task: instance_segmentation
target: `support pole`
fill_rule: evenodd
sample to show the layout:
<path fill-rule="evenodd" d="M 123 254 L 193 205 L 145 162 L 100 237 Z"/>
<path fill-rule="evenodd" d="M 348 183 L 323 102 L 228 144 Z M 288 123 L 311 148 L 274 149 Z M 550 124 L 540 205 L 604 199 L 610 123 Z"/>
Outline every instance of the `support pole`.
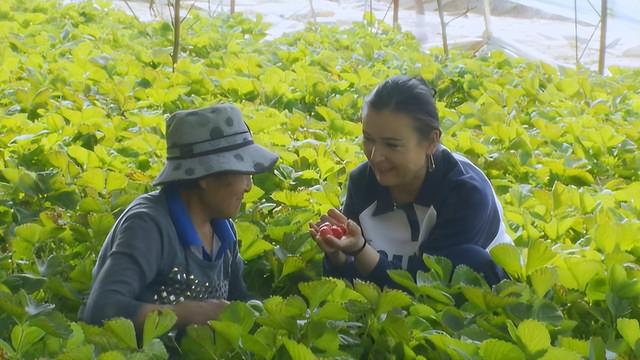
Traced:
<path fill-rule="evenodd" d="M 399 9 L 399 0 L 393 0 L 393 26 L 397 28 L 398 27 Z"/>
<path fill-rule="evenodd" d="M 483 37 L 486 44 L 492 36 L 491 23 L 491 7 L 490 0 L 484 0 L 483 2 L 484 12 L 485 32 L 484 30 Z"/>
<path fill-rule="evenodd" d="M 175 73 L 175 68 L 177 63 L 180 49 L 180 29 L 181 25 L 180 6 L 180 0 L 174 0 L 174 18 L 173 22 L 174 38 L 173 46 L 172 59 L 173 70 Z"/>
<path fill-rule="evenodd" d="M 577 4 L 577 0 L 574 0 L 574 24 L 575 44 L 575 65 L 577 69 L 579 65 L 579 52 L 578 47 L 579 49 L 578 36 L 578 19 Z"/>
<path fill-rule="evenodd" d="M 599 57 L 598 66 L 598 70 L 601 75 L 604 75 L 605 67 L 606 38 L 607 26 L 607 0 L 601 0 L 601 10 L 600 14 L 601 18 L 600 43 Z"/>
<path fill-rule="evenodd" d="M 449 56 L 448 42 L 447 40 L 446 27 L 447 25 L 444 19 L 444 13 L 442 7 L 442 0 L 437 0 L 438 12 L 440 20 L 441 26 L 442 39 L 443 43 L 443 48 L 445 56 L 447 59 Z"/>

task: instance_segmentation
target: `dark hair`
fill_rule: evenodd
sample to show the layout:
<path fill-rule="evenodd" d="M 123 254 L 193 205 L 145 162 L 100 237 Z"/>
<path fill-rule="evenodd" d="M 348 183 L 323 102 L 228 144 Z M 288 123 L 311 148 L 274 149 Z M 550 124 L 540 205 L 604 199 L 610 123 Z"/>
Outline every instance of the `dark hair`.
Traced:
<path fill-rule="evenodd" d="M 426 139 L 435 129 L 440 130 L 439 119 L 434 99 L 435 90 L 429 86 L 425 80 L 420 76 L 410 77 L 403 75 L 399 75 L 388 78 L 376 87 L 371 94 L 366 97 L 364 103 L 362 113 L 364 117 L 369 108 L 379 112 L 396 112 L 408 115 L 413 119 L 419 135 Z"/>

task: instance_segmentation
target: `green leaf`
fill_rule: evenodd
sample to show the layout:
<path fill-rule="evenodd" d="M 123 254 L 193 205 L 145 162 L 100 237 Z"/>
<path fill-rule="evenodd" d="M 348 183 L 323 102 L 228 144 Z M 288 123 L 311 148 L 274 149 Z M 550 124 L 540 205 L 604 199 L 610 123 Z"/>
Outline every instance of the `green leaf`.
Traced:
<path fill-rule="evenodd" d="M 377 316 L 386 313 L 395 308 L 399 308 L 404 307 L 412 303 L 411 297 L 405 293 L 399 290 L 391 289 L 385 289 L 380 296 L 376 308 L 375 312 Z"/>
<path fill-rule="evenodd" d="M 111 192 L 114 190 L 118 190 L 126 188 L 127 184 L 128 184 L 128 180 L 126 176 L 122 174 L 114 172 L 108 172 L 106 180 L 106 191 Z"/>
<path fill-rule="evenodd" d="M 555 347 L 552 347 L 539 359 L 544 360 L 580 360 L 583 358 L 579 354 L 573 351 L 568 349 Z"/>
<path fill-rule="evenodd" d="M 453 305 L 455 302 L 451 295 L 444 291 L 430 286 L 420 286 L 420 294 L 428 297 L 442 304 L 447 305 Z"/>
<path fill-rule="evenodd" d="M 210 327 L 193 325 L 186 328 L 186 333 L 182 338 L 180 342 L 180 347 L 183 353 L 183 356 L 194 359 L 216 359 L 217 357 L 213 332 Z"/>
<path fill-rule="evenodd" d="M 177 317 L 173 311 L 166 309 L 162 309 L 150 312 L 145 319 L 143 331 L 143 347 L 147 347 L 153 339 L 163 335 L 171 329 L 174 325 L 176 323 Z"/>
<path fill-rule="evenodd" d="M 76 190 L 65 189 L 65 190 L 50 192 L 45 196 L 47 196 L 47 200 L 53 203 L 63 207 L 69 210 L 75 210 L 80 200 L 80 197 L 76 191 Z"/>
<path fill-rule="evenodd" d="M 638 320 L 636 319 L 619 318 L 616 322 L 618 332 L 620 333 L 628 345 L 633 349 L 637 346 L 637 344 L 640 339 L 640 326 Z"/>
<path fill-rule="evenodd" d="M 548 349 L 551 345 L 551 340 L 549 332 L 543 324 L 535 320 L 525 320 L 518 325 L 517 332 L 517 337 L 524 346 L 528 354 L 535 354 L 543 350 Z"/>
<path fill-rule="evenodd" d="M 483 276 L 479 274 L 469 267 L 465 265 L 460 265 L 455 268 L 451 281 L 451 287 L 465 285 L 479 287 L 488 289 L 489 287 L 485 280 Z"/>
<path fill-rule="evenodd" d="M 142 349 L 142 352 L 138 354 L 147 359 L 149 358 L 154 359 L 163 360 L 169 358 L 169 354 L 164 346 L 164 343 L 159 339 L 153 339 L 149 344 Z"/>
<path fill-rule="evenodd" d="M 464 314 L 459 310 L 453 307 L 445 307 L 440 314 L 441 322 L 446 328 L 449 332 L 453 333 L 457 333 L 463 330 L 466 326 L 466 320 Z"/>
<path fill-rule="evenodd" d="M 543 300 L 534 305 L 533 311 L 533 316 L 535 319 L 544 323 L 557 325 L 561 323 L 564 319 L 561 309 L 554 303 L 547 300 Z"/>
<path fill-rule="evenodd" d="M 544 268 L 539 268 L 529 274 L 529 279 L 535 293 L 538 297 L 542 297 L 551 289 L 553 285 L 557 283 L 558 279 L 558 275 L 557 271 L 555 267 L 542 267 Z"/>
<path fill-rule="evenodd" d="M 471 359 L 477 352 L 477 346 L 471 342 L 467 342 L 451 337 L 445 333 L 433 330 L 427 332 L 427 338 L 435 344 L 436 348 L 448 354 L 453 360 Z"/>
<path fill-rule="evenodd" d="M 448 282 L 451 277 L 453 266 L 450 260 L 444 257 L 428 255 L 424 253 L 423 260 L 427 267 L 434 273 L 441 282 Z"/>
<path fill-rule="evenodd" d="M 391 269 L 387 271 L 391 279 L 399 285 L 411 291 L 414 295 L 418 293 L 418 287 L 414 279 L 409 272 L 405 270 L 397 269 Z"/>
<path fill-rule="evenodd" d="M 340 340 L 336 329 L 332 328 L 329 322 L 322 321 L 310 321 L 306 326 L 306 337 L 305 343 L 323 350 L 323 351 L 333 353 L 339 350 Z"/>
<path fill-rule="evenodd" d="M 588 357 L 589 353 L 589 341 L 572 338 L 568 337 L 560 336 L 558 339 L 558 345 L 563 348 L 572 350 L 573 351 L 584 357 Z"/>
<path fill-rule="evenodd" d="M 273 352 L 272 348 L 268 347 L 259 337 L 249 334 L 243 334 L 241 337 L 241 342 L 244 348 L 254 354 L 259 354 L 266 358 L 270 358 L 269 354 Z M 261 329 L 266 329 L 265 327 Z"/>
<path fill-rule="evenodd" d="M 26 304 L 26 299 L 27 295 L 23 292 L 15 295 L 10 293 L 11 292 L 0 291 L 0 310 L 4 313 L 9 315 L 21 321 L 28 316 L 25 306 Z"/>
<path fill-rule="evenodd" d="M 306 297 L 309 303 L 309 309 L 313 310 L 317 308 L 322 301 L 326 300 L 329 295 L 336 289 L 337 285 L 332 281 L 327 279 L 318 280 L 299 284 L 298 283 L 298 287 L 303 295 Z"/>
<path fill-rule="evenodd" d="M 108 331 L 119 342 L 126 348 L 132 350 L 136 350 L 137 346 L 135 330 L 133 324 L 130 320 L 122 318 L 112 319 L 104 322 L 104 329 Z"/>
<path fill-rule="evenodd" d="M 88 170 L 82 174 L 77 182 L 78 185 L 89 187 L 96 191 L 100 193 L 104 191 L 105 187 L 105 182 L 106 180 L 104 170 L 100 169 L 94 169 L 96 168 Z"/>
<path fill-rule="evenodd" d="M 354 290 L 360 294 L 366 299 L 370 306 L 377 307 L 380 295 L 380 290 L 375 284 L 366 282 L 356 279 L 354 282 Z"/>
<path fill-rule="evenodd" d="M 387 337 L 395 340 L 403 342 L 411 337 L 411 331 L 405 318 L 395 314 L 389 313 L 385 318 L 381 325 L 385 332 Z"/>
<path fill-rule="evenodd" d="M 417 303 L 415 303 L 410 307 L 409 312 L 410 314 L 416 316 L 423 318 L 434 318 L 437 314 L 435 310 L 429 306 L 425 304 Z"/>
<path fill-rule="evenodd" d="M 46 278 L 41 277 L 28 274 L 16 274 L 8 277 L 2 282 L 14 292 L 16 292 L 22 288 L 26 293 L 30 294 L 42 288 L 46 282 Z"/>
<path fill-rule="evenodd" d="M 524 274 L 524 265 L 518 248 L 511 244 L 505 244 L 498 244 L 489 251 L 495 262 L 503 268 L 508 273 L 512 276 L 518 279 L 522 279 Z"/>
<path fill-rule="evenodd" d="M 563 93 L 568 96 L 571 96 L 575 94 L 579 89 L 577 82 L 573 79 L 569 78 L 565 78 L 556 82 L 556 86 L 558 90 L 559 90 Z"/>
<path fill-rule="evenodd" d="M 262 239 L 259 228 L 253 224 L 242 221 L 235 222 L 235 227 L 237 232 L 240 245 L 240 252 L 244 260 L 248 261 L 256 257 L 265 252 L 273 249 L 273 245 L 270 243 Z"/>
<path fill-rule="evenodd" d="M 306 264 L 303 258 L 299 256 L 287 256 L 284 261 L 282 272 L 280 277 L 282 278 L 290 274 L 304 270 Z"/>
<path fill-rule="evenodd" d="M 58 311 L 50 311 L 40 314 L 35 318 L 34 318 L 29 321 L 30 325 L 35 326 L 43 330 L 48 334 L 58 338 L 67 338 L 72 335 L 72 330 L 69 325 L 69 321 Z"/>
<path fill-rule="evenodd" d="M 45 335 L 44 331 L 36 327 L 25 325 L 16 325 L 11 332 L 11 342 L 13 347 L 18 354 L 22 354 L 30 349 L 34 345 L 42 339 Z"/>
<path fill-rule="evenodd" d="M 290 339 L 286 338 L 282 340 L 289 354 L 293 360 L 313 360 L 317 357 L 312 353 L 310 349 L 303 344 L 298 343 Z"/>
<path fill-rule="evenodd" d="M 85 343 L 85 336 L 81 326 L 77 323 L 71 323 L 70 328 L 72 332 L 68 337 L 66 345 L 66 348 L 72 348 L 77 347 Z"/>
<path fill-rule="evenodd" d="M 581 290 L 585 289 L 588 283 L 596 274 L 605 272 L 604 271 L 602 263 L 597 261 L 578 257 L 565 257 L 564 260 L 567 269 L 574 283 L 574 284 L 569 282 L 560 275 L 560 282 L 567 287 L 572 288 L 576 288 Z"/>
<path fill-rule="evenodd" d="M 113 351 L 108 351 L 101 354 L 97 357 L 97 360 L 124 360 L 127 358 L 120 352 L 116 351 L 112 350 Z"/>
<path fill-rule="evenodd" d="M 59 359 L 78 360 L 83 360 L 90 359 L 94 357 L 94 346 L 90 344 L 84 344 L 79 346 L 71 348 L 67 347 L 66 351 L 60 355 Z M 114 359 L 114 356 L 118 356 L 116 355 L 121 353 L 113 351 L 114 355 L 104 355 L 106 359 Z M 106 352 L 100 355 L 102 356 L 104 354 L 108 354 L 112 352 Z M 124 357 L 115 357 L 115 359 L 121 359 Z M 102 357 L 98 357 L 98 359 L 102 360 Z"/>
<path fill-rule="evenodd" d="M 546 265 L 550 262 L 556 257 L 556 253 L 552 250 L 550 245 L 546 242 L 539 240 L 535 240 L 529 245 L 527 253 L 526 270 L 526 274 L 529 275 L 536 270 Z"/>
<path fill-rule="evenodd" d="M 245 303 L 235 301 L 226 306 L 219 318 L 219 320 L 233 323 L 238 325 L 243 333 L 248 333 L 252 328 L 255 322 L 256 315 L 257 315 L 255 311 Z"/>
<path fill-rule="evenodd" d="M 290 334 L 295 334 L 297 331 L 297 320 L 305 315 L 307 311 L 306 304 L 303 299 L 298 296 L 291 296 L 285 300 L 280 297 L 274 296 L 265 300 L 264 303 L 265 313 L 257 318 L 257 320 L 260 324 L 278 329 L 286 330 Z"/>
<path fill-rule="evenodd" d="M 327 302 L 321 307 L 312 315 L 313 319 L 318 320 L 346 320 L 349 318 L 349 314 L 342 305 L 334 302 Z"/>
<path fill-rule="evenodd" d="M 209 321 L 210 326 L 215 330 L 216 337 L 219 335 L 223 336 L 235 349 L 239 346 L 239 341 L 243 332 L 241 326 L 232 322 L 226 321 L 211 320 L 213 321 Z"/>
<path fill-rule="evenodd" d="M 483 342 L 480 346 L 480 355 L 483 360 L 525 360 L 525 355 L 518 347 L 511 343 L 504 341 L 496 339 L 490 339 Z"/>

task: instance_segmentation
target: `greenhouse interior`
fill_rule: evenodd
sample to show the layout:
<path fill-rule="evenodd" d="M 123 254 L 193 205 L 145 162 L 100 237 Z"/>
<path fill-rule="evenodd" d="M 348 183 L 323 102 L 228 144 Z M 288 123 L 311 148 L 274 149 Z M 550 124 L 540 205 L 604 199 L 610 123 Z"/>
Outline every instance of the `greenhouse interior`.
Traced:
<path fill-rule="evenodd" d="M 640 0 L 4 0 L 0 2 L 0 220 L 0 359 L 235 359 L 634 360 L 640 356 Z"/>

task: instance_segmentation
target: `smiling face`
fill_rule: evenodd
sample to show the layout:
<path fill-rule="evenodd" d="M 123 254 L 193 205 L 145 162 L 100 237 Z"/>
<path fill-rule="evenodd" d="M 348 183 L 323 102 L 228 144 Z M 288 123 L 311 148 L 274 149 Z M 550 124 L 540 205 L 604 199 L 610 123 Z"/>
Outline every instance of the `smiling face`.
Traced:
<path fill-rule="evenodd" d="M 363 119 L 363 138 L 364 152 L 379 183 L 384 186 L 390 187 L 392 191 L 407 192 L 413 192 L 420 187 L 427 170 L 427 156 L 433 153 L 437 145 L 437 141 L 430 141 L 420 136 L 416 130 L 414 121 L 409 115 L 399 112 L 377 111 L 369 108 Z"/>
<path fill-rule="evenodd" d="M 242 202 L 245 193 L 251 190 L 252 184 L 252 180 L 251 175 L 229 173 L 225 174 L 215 174 L 199 180 L 202 206 L 208 214 L 210 218 L 233 218 L 238 215 Z"/>

